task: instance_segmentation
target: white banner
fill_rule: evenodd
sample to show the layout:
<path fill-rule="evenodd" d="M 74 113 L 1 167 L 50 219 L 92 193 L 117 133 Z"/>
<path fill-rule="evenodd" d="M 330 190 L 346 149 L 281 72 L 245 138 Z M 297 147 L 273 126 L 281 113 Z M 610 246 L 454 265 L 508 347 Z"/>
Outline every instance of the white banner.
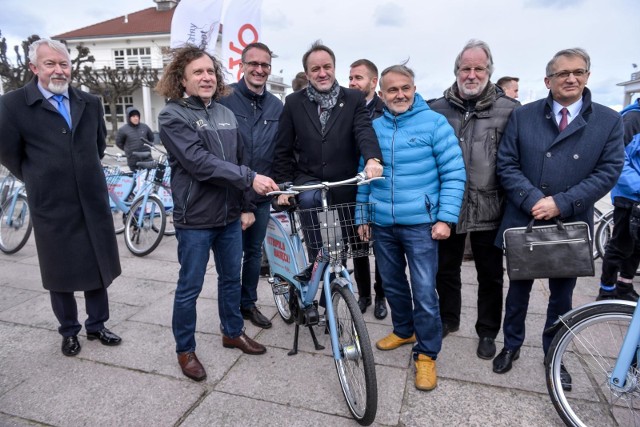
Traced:
<path fill-rule="evenodd" d="M 262 0 L 232 0 L 228 2 L 226 13 L 223 19 L 222 50 L 222 63 L 236 80 L 240 80 L 241 75 L 240 70 L 241 54 L 243 49 L 249 44 L 259 41 L 259 36 L 261 29 L 261 12 Z"/>
<path fill-rule="evenodd" d="M 203 47 L 210 55 L 215 55 L 224 0 L 181 0 L 176 7 L 171 24 L 171 36 L 170 47 L 175 48 L 187 44 L 191 44 L 199 47 Z"/>

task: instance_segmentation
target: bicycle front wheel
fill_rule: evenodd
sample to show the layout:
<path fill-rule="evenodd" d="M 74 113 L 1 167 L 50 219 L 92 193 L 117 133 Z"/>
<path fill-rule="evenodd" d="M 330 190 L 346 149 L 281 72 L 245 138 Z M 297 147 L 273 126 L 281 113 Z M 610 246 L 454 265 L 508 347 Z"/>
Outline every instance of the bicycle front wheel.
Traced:
<path fill-rule="evenodd" d="M 125 242 L 129 250 L 136 256 L 145 256 L 152 252 L 159 244 L 163 236 L 166 223 L 166 216 L 163 205 L 159 198 L 153 196 L 149 196 L 145 204 L 144 198 L 139 199 L 133 203 L 126 219 L 125 232 Z"/>
<path fill-rule="evenodd" d="M 112 215 L 115 232 L 116 234 L 120 234 L 125 231 L 126 218 L 126 214 L 120 210 L 116 208 L 112 208 Z"/>
<path fill-rule="evenodd" d="M 339 351 L 341 358 L 335 361 L 338 376 L 349 410 L 360 425 L 369 425 L 374 421 L 377 410 L 377 384 L 374 358 L 366 326 L 356 300 L 349 288 L 342 283 L 343 279 L 339 278 L 332 282 L 332 302 L 337 328 Z"/>
<path fill-rule="evenodd" d="M 552 401 L 559 415 L 568 426 L 597 426 L 640 425 L 640 404 L 639 375 L 635 362 L 627 373 L 627 387 L 623 390 L 613 388 L 608 381 L 614 367 L 633 314 L 634 306 L 613 302 L 585 309 L 584 313 L 576 313 L 557 333 L 551 345 L 547 356 L 546 371 L 547 388 Z M 570 390 L 564 390 L 561 381 L 561 366 L 564 366 L 572 378 Z"/>
<path fill-rule="evenodd" d="M 613 209 L 602 216 L 602 217 L 596 231 L 595 236 L 595 244 L 598 252 L 601 257 L 604 257 L 607 245 L 612 235 L 613 229 Z"/>
<path fill-rule="evenodd" d="M 0 250 L 7 254 L 12 254 L 17 252 L 24 247 L 28 240 L 32 231 L 32 225 L 31 218 L 26 196 L 22 194 L 18 194 L 14 201 L 13 197 L 7 198 L 0 208 Z"/>

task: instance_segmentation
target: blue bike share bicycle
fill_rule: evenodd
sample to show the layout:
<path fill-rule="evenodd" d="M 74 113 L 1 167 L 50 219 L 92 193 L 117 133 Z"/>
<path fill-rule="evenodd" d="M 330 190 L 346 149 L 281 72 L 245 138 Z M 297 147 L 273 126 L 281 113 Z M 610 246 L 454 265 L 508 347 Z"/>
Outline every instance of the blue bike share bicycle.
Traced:
<path fill-rule="evenodd" d="M 24 188 L 24 184 L 11 174 L 8 174 L 0 184 L 0 251 L 6 254 L 13 254 L 19 251 L 27 242 L 32 231 L 32 226 L 31 217 Z"/>
<path fill-rule="evenodd" d="M 640 308 L 635 303 L 619 300 L 609 300 L 587 304 L 564 314 L 552 328 L 557 331 L 546 358 L 546 376 L 548 392 L 559 415 L 568 426 L 640 426 L 640 372 L 638 368 L 638 358 L 640 350 Z M 563 367 L 573 378 L 570 384 L 563 384 L 561 380 Z"/>
<path fill-rule="evenodd" d="M 377 385 L 374 358 L 366 326 L 354 295 L 349 273 L 344 264 L 346 259 L 369 255 L 369 249 L 355 241 L 357 231 L 356 216 L 366 224 L 372 221 L 373 213 L 372 204 L 356 204 L 328 205 L 327 194 L 330 188 L 345 185 L 361 185 L 369 182 L 361 172 L 355 177 L 347 180 L 306 185 L 281 185 L 282 190 L 267 195 L 287 194 L 293 196 L 305 191 L 320 190 L 322 206 L 314 209 L 298 209 L 294 206 L 283 212 L 273 212 L 269 221 L 264 245 L 270 268 L 270 282 L 279 314 L 286 323 L 295 323 L 294 343 L 289 355 L 297 354 L 300 325 L 308 327 L 316 349 L 323 350 L 314 333 L 313 326 L 324 326 L 329 334 L 338 377 L 349 411 L 360 425 L 370 425 L 375 418 L 377 410 Z M 320 314 L 316 294 L 322 288 L 326 308 L 324 315 Z M 313 253 L 317 252 L 312 268 L 308 267 L 304 244 Z"/>

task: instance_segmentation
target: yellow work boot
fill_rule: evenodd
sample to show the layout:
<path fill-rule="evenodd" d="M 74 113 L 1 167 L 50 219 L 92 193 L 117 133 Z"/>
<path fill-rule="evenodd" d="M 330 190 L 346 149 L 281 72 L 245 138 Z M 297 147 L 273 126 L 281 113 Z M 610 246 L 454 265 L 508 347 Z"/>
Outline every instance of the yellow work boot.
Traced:
<path fill-rule="evenodd" d="M 418 354 L 418 358 L 415 361 L 416 370 L 415 387 L 420 390 L 427 391 L 434 389 L 437 385 L 436 361 L 428 356 L 422 354 Z"/>
<path fill-rule="evenodd" d="M 380 350 L 386 351 L 395 349 L 403 345 L 408 344 L 415 343 L 416 339 L 415 334 L 408 338 L 401 338 L 396 335 L 392 331 L 392 333 L 376 342 L 376 347 Z"/>

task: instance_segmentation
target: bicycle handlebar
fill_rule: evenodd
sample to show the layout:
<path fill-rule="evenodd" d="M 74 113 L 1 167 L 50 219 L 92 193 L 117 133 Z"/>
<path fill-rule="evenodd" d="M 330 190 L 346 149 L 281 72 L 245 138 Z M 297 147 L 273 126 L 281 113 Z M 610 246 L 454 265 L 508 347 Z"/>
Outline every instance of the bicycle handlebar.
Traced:
<path fill-rule="evenodd" d="M 378 177 L 367 179 L 364 171 L 358 173 L 355 177 L 344 180 L 332 182 L 325 181 L 320 183 L 301 185 L 294 185 L 291 183 L 286 183 L 278 184 L 280 190 L 266 193 L 267 196 L 275 196 L 284 194 L 293 196 L 305 191 L 316 190 L 321 189 L 328 190 L 329 188 L 352 184 L 363 185 L 370 183 L 372 181 L 380 179 L 384 179 L 384 177 Z"/>

